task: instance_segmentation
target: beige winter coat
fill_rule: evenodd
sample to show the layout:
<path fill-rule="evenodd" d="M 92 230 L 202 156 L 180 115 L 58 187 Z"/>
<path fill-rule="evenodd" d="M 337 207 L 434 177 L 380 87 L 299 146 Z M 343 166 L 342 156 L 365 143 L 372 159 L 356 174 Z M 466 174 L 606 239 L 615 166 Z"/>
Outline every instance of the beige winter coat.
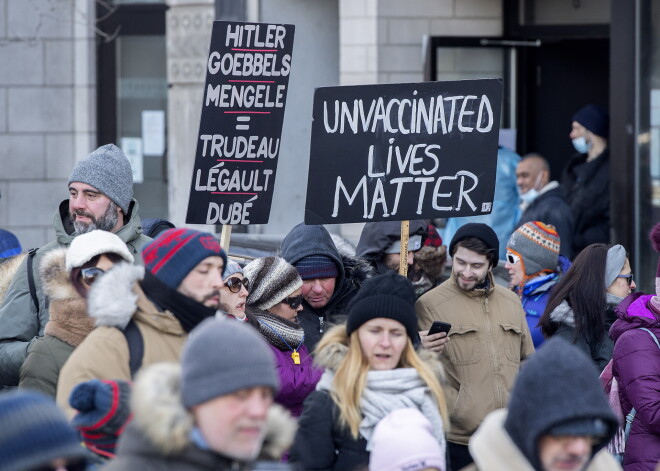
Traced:
<path fill-rule="evenodd" d="M 57 403 L 72 417 L 75 411 L 68 406 L 68 398 L 73 388 L 79 383 L 93 379 L 107 379 L 131 381 L 131 375 L 129 363 L 130 357 L 128 344 L 122 330 L 132 318 L 142 334 L 144 346 L 142 367 L 159 362 L 178 362 L 187 335 L 176 318 L 168 311 L 161 311 L 147 298 L 137 282 L 144 277 L 144 268 L 123 263 L 116 266 L 97 281 L 89 294 L 88 305 L 89 314 L 96 319 L 96 327 L 71 355 L 61 371 L 58 384 Z"/>
<path fill-rule="evenodd" d="M 454 276 L 420 297 L 415 306 L 420 330 L 428 330 L 434 320 L 439 320 L 451 323 L 450 339 L 441 356 L 447 378 L 446 393 L 451 425 L 447 441 L 467 445 L 470 437 L 489 412 L 506 406 L 510 392 L 522 361 L 535 351 L 520 300 L 514 293 L 495 284 L 489 272 L 490 287 L 487 291 L 483 289 L 464 291 L 457 286 Z"/>

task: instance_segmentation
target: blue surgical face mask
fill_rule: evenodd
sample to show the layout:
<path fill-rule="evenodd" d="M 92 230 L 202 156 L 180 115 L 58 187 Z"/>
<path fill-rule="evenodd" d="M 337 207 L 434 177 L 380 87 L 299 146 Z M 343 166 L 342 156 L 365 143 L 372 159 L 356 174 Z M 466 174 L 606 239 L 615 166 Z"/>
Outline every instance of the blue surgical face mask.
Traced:
<path fill-rule="evenodd" d="M 572 140 L 572 143 L 577 152 L 583 154 L 587 153 L 590 149 L 592 144 L 591 143 L 586 141 L 585 137 L 581 136 Z"/>
<path fill-rule="evenodd" d="M 532 188 L 525 193 L 520 195 L 520 199 L 526 204 L 528 205 L 530 204 L 538 197 L 539 193 L 535 188 Z"/>

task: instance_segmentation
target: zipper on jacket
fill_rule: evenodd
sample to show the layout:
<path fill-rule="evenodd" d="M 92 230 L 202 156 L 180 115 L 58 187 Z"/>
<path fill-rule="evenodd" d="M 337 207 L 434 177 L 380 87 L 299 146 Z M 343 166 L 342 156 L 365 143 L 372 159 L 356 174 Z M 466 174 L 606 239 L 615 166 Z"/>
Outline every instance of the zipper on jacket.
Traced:
<path fill-rule="evenodd" d="M 323 334 L 324 332 L 324 318 L 321 316 L 319 316 L 319 333 Z"/>

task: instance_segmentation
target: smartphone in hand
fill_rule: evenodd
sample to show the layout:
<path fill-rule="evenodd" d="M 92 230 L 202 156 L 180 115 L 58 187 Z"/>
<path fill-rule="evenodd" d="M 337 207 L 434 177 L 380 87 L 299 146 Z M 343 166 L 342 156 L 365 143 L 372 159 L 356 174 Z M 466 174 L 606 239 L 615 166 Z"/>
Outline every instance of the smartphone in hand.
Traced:
<path fill-rule="evenodd" d="M 427 335 L 431 335 L 442 332 L 448 333 L 449 332 L 451 328 L 451 324 L 446 322 L 438 321 L 434 321 L 430 329 L 429 330 Z"/>

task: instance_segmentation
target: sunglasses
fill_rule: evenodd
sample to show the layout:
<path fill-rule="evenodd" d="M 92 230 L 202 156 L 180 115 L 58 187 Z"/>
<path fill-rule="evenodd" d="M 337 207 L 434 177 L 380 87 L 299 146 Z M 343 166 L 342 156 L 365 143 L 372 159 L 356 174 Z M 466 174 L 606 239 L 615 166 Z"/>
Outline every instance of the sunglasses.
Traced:
<path fill-rule="evenodd" d="M 225 281 L 225 285 L 227 286 L 231 293 L 238 293 L 241 289 L 241 287 L 245 287 L 246 291 L 248 288 L 249 281 L 247 278 L 241 279 L 237 277 L 230 277 Z"/>
<path fill-rule="evenodd" d="M 86 268 L 81 270 L 81 276 L 83 281 L 88 285 L 94 284 L 95 280 L 106 272 L 102 269 L 97 267 Z"/>
<path fill-rule="evenodd" d="M 633 281 L 633 274 L 631 273 L 632 274 L 623 275 L 619 275 L 615 278 L 622 278 L 626 279 L 628 286 L 630 287 Z"/>
<path fill-rule="evenodd" d="M 520 257 L 510 252 L 507 252 L 506 254 L 506 258 L 509 264 L 514 265 L 520 261 Z"/>
<path fill-rule="evenodd" d="M 302 303 L 303 299 L 302 293 L 301 295 L 288 297 L 283 299 L 282 302 L 288 305 L 293 309 L 297 309 Z"/>
<path fill-rule="evenodd" d="M 87 463 L 86 460 L 78 460 L 80 461 L 71 462 L 61 466 L 54 466 L 49 464 L 34 468 L 30 468 L 30 471 L 60 471 L 64 470 L 69 471 L 85 471 L 87 467 Z"/>

